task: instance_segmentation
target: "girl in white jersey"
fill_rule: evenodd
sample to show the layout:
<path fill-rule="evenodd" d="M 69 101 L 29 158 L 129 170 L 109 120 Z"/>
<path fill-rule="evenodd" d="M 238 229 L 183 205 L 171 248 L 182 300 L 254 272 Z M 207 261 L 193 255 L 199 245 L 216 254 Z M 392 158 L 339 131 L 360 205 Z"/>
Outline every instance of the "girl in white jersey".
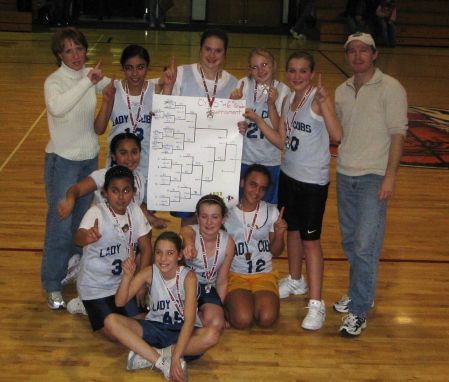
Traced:
<path fill-rule="evenodd" d="M 277 278 L 272 272 L 272 256 L 280 255 L 284 247 L 283 237 L 287 226 L 283 218 L 283 209 L 280 214 L 275 205 L 269 204 L 262 200 L 270 182 L 270 174 L 264 165 L 252 164 L 248 169 L 240 184 L 243 189 L 243 195 L 239 204 L 231 209 L 225 224 L 226 229 L 235 240 L 235 253 L 230 272 L 228 288 L 225 304 L 229 321 L 232 326 L 239 329 L 249 328 L 255 319 L 257 324 L 263 327 L 270 327 L 277 321 L 279 314 L 279 299 L 277 283 Z"/>
<path fill-rule="evenodd" d="M 274 79 L 276 68 L 276 63 L 273 54 L 266 49 L 256 48 L 250 52 L 248 59 L 249 69 L 249 75 L 240 80 L 238 87 L 231 94 L 230 99 L 246 99 L 246 107 L 252 109 L 263 118 L 267 125 L 276 130 L 278 129 L 279 122 L 283 99 L 290 91 L 287 85 Z M 281 151 L 266 138 L 255 122 L 250 122 L 244 136 L 241 171 L 241 178 L 243 176 L 250 165 L 256 163 L 264 165 L 270 173 L 272 181 L 265 193 L 264 200 L 270 203 L 277 204 L 278 196 L 278 182 L 280 170 L 281 156 Z M 242 197 L 242 189 L 240 189 L 240 197 Z"/>
<path fill-rule="evenodd" d="M 186 263 L 197 275 L 200 285 L 200 294 L 198 302 L 200 317 L 204 327 L 213 327 L 220 331 L 224 329 L 225 323 L 223 305 L 226 295 L 229 269 L 234 255 L 234 242 L 227 232 L 222 229 L 222 225 L 227 213 L 227 208 L 222 198 L 216 195 L 209 194 L 202 197 L 196 205 L 196 213 L 198 224 L 181 227 L 181 235 L 184 240 L 184 247 L 183 252 L 186 259 Z"/>
<path fill-rule="evenodd" d="M 312 80 L 314 73 L 314 57 L 307 52 L 300 51 L 292 53 L 286 63 L 287 78 L 293 90 L 292 94 L 285 100 L 279 131 L 272 130 L 251 111 L 245 113 L 246 117 L 262 122 L 259 126 L 268 139 L 284 152 L 281 168 L 279 191 L 279 206 L 285 207 L 285 219 L 288 224 L 287 244 L 289 265 L 289 276 L 281 281 L 279 290 L 281 299 L 287 297 L 291 294 L 301 294 L 307 292 L 307 286 L 301 275 L 302 256 L 306 258 L 308 280 L 310 289 L 309 294 L 308 313 L 302 323 L 303 328 L 309 330 L 320 329 L 325 319 L 325 305 L 321 297 L 323 274 L 323 256 L 320 241 L 321 230 L 329 182 L 329 136 L 338 143 L 342 134 L 341 125 L 336 115 L 332 101 L 318 78 L 318 87 L 313 87 Z"/>
<path fill-rule="evenodd" d="M 138 168 L 145 178 L 148 178 L 149 148 L 152 114 L 152 102 L 155 91 L 155 87 L 153 83 L 146 78 L 150 61 L 150 57 L 148 52 L 144 47 L 137 45 L 129 45 L 123 50 L 120 61 L 124 74 L 124 79 L 112 81 L 103 92 L 103 102 L 95 121 L 95 132 L 99 135 L 103 134 L 106 130 L 109 120 L 113 124 L 109 134 L 108 141 L 110 142 L 117 134 L 126 132 L 134 134 L 140 139 L 142 149 L 140 162 Z M 163 94 L 166 90 L 162 89 Z"/>
<path fill-rule="evenodd" d="M 146 205 L 143 203 L 145 191 L 145 179 L 141 172 L 137 169 L 141 159 L 141 143 L 138 137 L 131 133 L 120 133 L 113 138 L 110 143 L 111 165 L 118 165 L 125 166 L 133 172 L 134 178 L 135 191 L 133 201 L 137 204 L 141 206 L 144 213 L 151 224 L 158 228 L 165 228 L 167 224 L 166 219 L 160 219 L 146 209 Z M 104 168 L 93 172 L 86 178 L 73 185 L 67 190 L 65 198 L 58 203 L 58 212 L 60 219 L 65 219 L 72 212 L 75 201 L 79 198 L 89 194 L 95 191 L 95 203 L 99 203 L 104 201 L 104 197 L 101 192 L 104 182 L 106 172 L 109 168 Z"/>
<path fill-rule="evenodd" d="M 113 164 L 125 166 L 133 172 L 135 190 L 133 200 L 137 205 L 141 206 L 143 213 L 151 224 L 158 227 L 166 227 L 166 220 L 158 218 L 147 210 L 145 204 L 143 204 L 144 188 L 145 181 L 141 173 L 138 171 L 137 166 L 140 160 L 140 140 L 133 133 L 120 133 L 111 140 L 110 150 Z M 104 168 L 93 172 L 86 178 L 73 185 L 67 190 L 65 199 L 60 201 L 58 207 L 58 212 L 60 219 L 65 219 L 72 213 L 73 207 L 77 199 L 89 194 L 95 191 L 95 204 L 103 203 L 105 200 L 102 190 L 105 179 L 105 175 L 108 169 Z M 75 280 L 79 271 L 80 255 L 75 255 L 69 260 L 69 264 L 67 276 L 62 281 L 63 285 L 67 284 Z M 67 309 L 70 314 L 87 314 L 79 297 L 76 297 L 67 303 Z M 138 300 L 139 305 L 143 305 L 143 294 Z"/>
<path fill-rule="evenodd" d="M 173 64 L 164 72 L 164 76 L 160 80 L 163 87 L 169 89 L 172 85 L 171 95 L 202 97 L 206 97 L 209 105 L 208 112 L 211 117 L 213 116 L 213 105 L 216 98 L 228 98 L 237 85 L 237 79 L 232 75 L 223 69 L 228 45 L 228 38 L 227 33 L 219 29 L 210 29 L 203 32 L 200 39 L 200 47 L 199 62 L 193 64 L 177 66 Z M 182 226 L 197 223 L 193 211 L 191 212 L 172 212 L 173 216 L 180 217 Z M 174 85 L 169 83 L 167 79 L 175 80 Z M 168 90 L 166 94 L 170 94 L 170 90 Z"/>
<path fill-rule="evenodd" d="M 139 312 L 135 299 L 125 306 L 118 308 L 115 304 L 115 294 L 122 277 L 122 263 L 129 255 L 130 249 L 137 245 L 140 251 L 141 259 L 141 265 L 145 266 L 149 265 L 151 254 L 151 242 L 148 234 L 151 228 L 140 207 L 132 202 L 134 195 L 134 176 L 128 168 L 121 166 L 115 166 L 107 171 L 103 188 L 106 201 L 90 208 L 81 221 L 80 227 L 74 236 L 74 242 L 78 245 L 83 247 L 83 255 L 81 261 L 81 268 L 77 281 L 77 290 L 89 317 L 93 330 L 101 330 L 103 334 L 109 338 L 115 339 L 113 334 L 104 326 L 105 319 L 112 313 L 117 313 L 129 316 L 137 316 Z"/>
<path fill-rule="evenodd" d="M 144 320 L 138 321 L 116 314 L 109 315 L 105 322 L 105 327 L 112 332 L 119 341 L 131 350 L 128 356 L 127 369 L 131 370 L 155 367 L 163 372 L 165 378 L 184 382 L 186 375 L 186 367 L 183 357 L 194 359 L 216 344 L 219 337 L 218 331 L 212 328 L 201 328 L 197 313 L 197 303 L 198 285 L 195 273 L 187 268 L 179 265 L 182 258 L 181 246 L 183 241 L 176 233 L 167 231 L 162 233 L 156 240 L 154 251 L 154 265 L 145 268 L 135 275 L 136 267 L 133 254 L 123 263 L 124 276 L 117 292 L 115 301 L 118 306 L 125 306 L 141 287 L 145 285 L 149 287 L 150 309 Z"/>

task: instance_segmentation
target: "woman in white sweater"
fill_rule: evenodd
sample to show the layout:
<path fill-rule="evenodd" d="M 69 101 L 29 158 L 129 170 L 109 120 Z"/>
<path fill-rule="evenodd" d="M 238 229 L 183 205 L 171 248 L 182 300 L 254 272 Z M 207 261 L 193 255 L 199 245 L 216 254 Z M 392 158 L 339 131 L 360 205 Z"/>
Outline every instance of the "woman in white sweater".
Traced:
<path fill-rule="evenodd" d="M 96 103 L 96 93 L 101 92 L 108 82 L 104 77 L 98 63 L 94 69 L 85 68 L 88 44 L 84 35 L 73 27 L 56 31 L 51 44 L 52 51 L 56 58 L 59 68 L 46 79 L 44 86 L 50 140 L 46 147 L 44 175 L 48 208 L 46 223 L 46 230 L 41 272 L 41 280 L 47 295 L 48 306 L 52 309 L 65 308 L 65 303 L 61 294 L 61 282 L 66 275 L 68 260 L 73 253 L 81 253 L 80 249 L 72 245 L 72 233 L 77 230 L 81 219 L 91 204 L 91 195 L 78 199 L 71 217 L 63 221 L 59 220 L 57 211 L 58 201 L 63 198 L 69 186 L 84 178 L 97 168 L 99 145 L 97 136 L 94 131 L 94 122 Z"/>

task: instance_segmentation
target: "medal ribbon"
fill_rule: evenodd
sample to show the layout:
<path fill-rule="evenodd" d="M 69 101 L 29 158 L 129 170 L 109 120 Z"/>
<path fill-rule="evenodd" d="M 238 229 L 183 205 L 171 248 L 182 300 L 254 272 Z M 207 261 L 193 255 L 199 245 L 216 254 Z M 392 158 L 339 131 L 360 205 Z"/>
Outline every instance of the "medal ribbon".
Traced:
<path fill-rule="evenodd" d="M 132 113 L 132 111 L 130 99 L 129 90 L 127 81 L 125 81 L 125 85 L 124 88 L 126 95 L 127 100 L 128 112 L 130 118 L 132 130 L 132 133 L 135 133 L 136 127 L 139 120 L 140 115 L 142 108 L 143 105 L 144 91 L 145 84 L 142 85 L 141 93 L 140 98 L 137 114 L 135 122 Z"/>
<path fill-rule="evenodd" d="M 203 83 L 204 88 L 207 96 L 209 107 L 210 105 L 210 109 L 212 109 L 213 104 L 215 100 L 216 93 L 218 81 L 219 74 L 218 71 L 217 71 L 215 79 L 214 88 L 212 97 L 210 97 L 204 74 L 204 73 L 200 64 L 199 67 Z"/>
<path fill-rule="evenodd" d="M 216 242 L 216 248 L 214 258 L 213 265 L 210 271 L 208 269 L 208 263 L 207 256 L 204 239 L 203 238 L 200 232 L 199 236 L 202 252 L 203 262 L 206 270 L 205 275 L 206 273 L 206 279 L 208 284 L 210 284 L 210 281 L 215 270 L 218 258 L 220 245 L 220 232 L 218 232 Z"/>
<path fill-rule="evenodd" d="M 178 312 L 182 317 L 184 320 L 184 306 L 180 293 L 179 288 L 180 268 L 178 267 L 176 271 L 176 279 L 175 283 L 176 287 L 177 300 L 170 290 L 164 281 L 164 284 L 168 292 L 169 296 L 175 307 Z"/>
<path fill-rule="evenodd" d="M 134 175 L 134 179 L 136 187 L 137 192 L 138 191 L 140 197 L 141 189 L 141 181 L 139 176 Z M 136 192 L 133 196 L 133 202 L 136 202 L 135 198 L 137 193 Z"/>
<path fill-rule="evenodd" d="M 292 125 L 297 113 L 302 107 L 304 105 L 313 89 L 313 88 L 312 84 L 307 90 L 304 95 L 294 112 L 291 120 L 291 124 L 290 124 L 288 120 L 288 115 L 286 118 L 287 127 L 287 131 L 286 142 L 288 141 L 290 137 L 292 132 L 292 127 L 290 126 Z"/>
<path fill-rule="evenodd" d="M 258 203 L 256 209 L 256 211 L 251 224 L 249 233 L 248 234 L 246 238 L 245 236 L 245 242 L 249 251 L 249 245 L 253 232 L 258 214 L 260 205 L 260 203 Z M 245 232 L 246 232 L 246 228 L 245 213 L 242 206 L 242 210 L 243 218 Z"/>
<path fill-rule="evenodd" d="M 126 240 L 126 235 L 122 228 L 121 228 L 116 214 L 110 206 L 106 203 L 112 217 L 115 222 L 115 226 L 118 227 L 119 233 L 124 236 L 125 236 L 125 242 Z M 128 239 L 128 256 L 132 242 L 132 223 L 129 212 L 127 207 L 126 211 L 128 222 L 129 227 L 128 230 L 129 234 Z"/>
<path fill-rule="evenodd" d="M 268 95 L 268 89 L 274 85 L 274 79 L 271 84 L 271 85 L 262 84 L 262 97 L 266 91 Z M 258 84 L 256 81 L 253 97 L 253 102 L 256 103 L 257 103 L 257 94 Z M 260 102 L 260 99 L 259 100 Z"/>

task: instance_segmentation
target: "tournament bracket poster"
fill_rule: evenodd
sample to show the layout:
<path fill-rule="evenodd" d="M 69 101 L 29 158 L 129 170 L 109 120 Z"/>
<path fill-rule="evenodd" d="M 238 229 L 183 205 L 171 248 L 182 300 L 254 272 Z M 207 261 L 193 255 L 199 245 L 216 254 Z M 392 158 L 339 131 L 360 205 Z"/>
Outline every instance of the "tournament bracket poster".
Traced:
<path fill-rule="evenodd" d="M 244 120 L 246 100 L 215 99 L 211 108 L 206 97 L 197 97 L 153 95 L 153 115 L 151 127 L 149 165 L 149 172 L 147 185 L 147 205 L 149 210 L 194 212 L 197 201 L 201 196 L 211 193 L 221 196 L 229 207 L 238 203 L 238 198 L 243 138 L 238 129 L 238 122 Z"/>

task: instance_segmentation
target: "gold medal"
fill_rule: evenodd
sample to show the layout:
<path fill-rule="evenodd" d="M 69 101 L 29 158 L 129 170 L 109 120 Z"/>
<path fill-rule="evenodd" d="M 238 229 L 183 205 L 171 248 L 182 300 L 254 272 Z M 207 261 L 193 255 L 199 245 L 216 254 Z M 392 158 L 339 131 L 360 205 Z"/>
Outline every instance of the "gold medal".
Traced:
<path fill-rule="evenodd" d="M 214 116 L 214 110 L 213 112 L 212 108 L 209 108 L 206 114 L 208 119 L 212 119 Z"/>
<path fill-rule="evenodd" d="M 121 228 L 124 233 L 128 232 L 129 228 L 129 226 L 130 225 L 126 224 Z"/>
<path fill-rule="evenodd" d="M 246 260 L 248 261 L 251 260 L 252 254 L 253 253 L 247 252 L 244 254 Z"/>

